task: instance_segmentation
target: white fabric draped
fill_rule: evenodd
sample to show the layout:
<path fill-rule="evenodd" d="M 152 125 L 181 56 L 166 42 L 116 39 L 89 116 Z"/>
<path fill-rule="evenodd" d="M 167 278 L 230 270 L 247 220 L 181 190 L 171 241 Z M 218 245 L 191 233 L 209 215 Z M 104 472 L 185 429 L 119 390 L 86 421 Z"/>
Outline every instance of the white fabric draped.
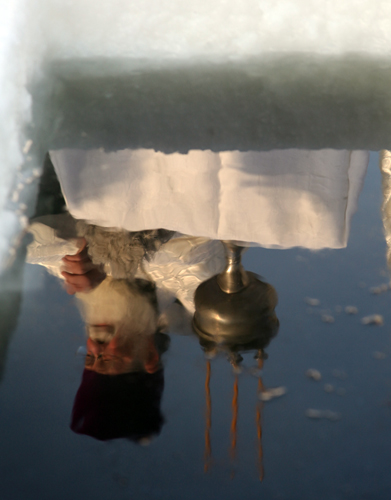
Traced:
<path fill-rule="evenodd" d="M 164 228 L 195 236 L 242 241 L 272 248 L 306 247 L 312 249 L 346 247 L 351 218 L 356 209 L 368 162 L 368 153 L 363 151 L 329 150 L 276 150 L 268 152 L 234 152 L 191 151 L 187 154 L 167 154 L 145 149 L 108 152 L 101 150 L 77 150 L 65 149 L 50 152 L 70 212 L 75 218 L 106 227 L 120 227 L 130 231 Z"/>

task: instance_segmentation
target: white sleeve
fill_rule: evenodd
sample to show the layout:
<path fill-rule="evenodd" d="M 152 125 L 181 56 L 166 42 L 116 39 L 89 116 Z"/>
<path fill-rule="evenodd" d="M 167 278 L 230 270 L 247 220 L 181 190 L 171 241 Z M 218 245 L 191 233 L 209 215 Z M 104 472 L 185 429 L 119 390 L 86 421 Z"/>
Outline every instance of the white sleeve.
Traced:
<path fill-rule="evenodd" d="M 54 229 L 40 222 L 34 222 L 28 227 L 28 232 L 33 235 L 34 240 L 28 245 L 27 250 L 26 262 L 32 264 L 38 264 L 44 266 L 52 274 L 62 279 L 61 271 L 62 259 L 65 255 L 72 255 L 78 252 L 77 239 L 66 240 L 57 237 Z"/>

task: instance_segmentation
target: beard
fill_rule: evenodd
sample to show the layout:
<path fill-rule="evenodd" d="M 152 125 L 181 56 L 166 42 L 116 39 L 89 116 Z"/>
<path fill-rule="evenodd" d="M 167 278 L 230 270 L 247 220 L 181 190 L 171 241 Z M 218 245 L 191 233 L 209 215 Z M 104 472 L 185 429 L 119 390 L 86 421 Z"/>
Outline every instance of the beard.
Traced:
<path fill-rule="evenodd" d="M 81 314 L 86 324 L 88 334 L 93 341 L 108 342 L 116 335 L 118 339 L 122 338 L 127 339 L 131 337 L 150 336 L 156 332 L 158 327 L 158 314 L 156 308 L 148 297 L 139 290 L 135 284 L 126 280 L 116 280 L 108 276 L 97 288 L 88 293 L 78 293 L 76 296 Z"/>

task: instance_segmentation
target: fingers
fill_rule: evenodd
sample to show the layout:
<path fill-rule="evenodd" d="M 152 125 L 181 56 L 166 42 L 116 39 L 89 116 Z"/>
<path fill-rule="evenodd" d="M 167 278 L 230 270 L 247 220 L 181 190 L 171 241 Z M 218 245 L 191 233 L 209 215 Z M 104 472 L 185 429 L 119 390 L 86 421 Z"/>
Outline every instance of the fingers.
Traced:
<path fill-rule="evenodd" d="M 71 255 L 66 255 L 63 260 L 65 259 L 71 261 L 79 261 L 87 258 L 87 259 L 91 258 L 88 255 L 88 251 L 87 242 L 85 238 L 79 238 L 78 242 L 79 248 L 75 254 Z"/>
<path fill-rule="evenodd" d="M 75 274 L 83 274 L 91 270 L 95 267 L 98 267 L 93 264 L 91 259 L 88 254 L 87 241 L 83 238 L 81 238 L 80 247 L 77 253 L 73 255 L 67 255 L 62 259 L 63 265 L 63 270 L 70 273 Z"/>
<path fill-rule="evenodd" d="M 80 248 L 76 254 L 72 255 L 67 255 L 61 260 L 72 262 L 78 262 L 82 261 L 91 260 L 88 254 L 88 249 L 86 245 L 86 244 Z"/>
<path fill-rule="evenodd" d="M 61 273 L 65 280 L 65 288 L 68 293 L 73 295 L 78 292 L 87 292 L 93 290 L 97 286 L 105 279 L 106 275 L 99 269 L 95 268 L 84 274 L 74 274 L 64 271 Z"/>
<path fill-rule="evenodd" d="M 63 258 L 62 270 L 71 274 L 78 274 L 76 275 L 84 274 L 88 272 L 93 269 L 99 267 L 92 263 L 91 259 L 85 259 L 78 261 L 69 260 L 68 258 Z"/>
<path fill-rule="evenodd" d="M 73 255 L 66 255 L 62 260 L 63 264 L 61 273 L 65 280 L 65 288 L 67 292 L 72 295 L 78 292 L 86 292 L 90 291 L 100 284 L 105 279 L 106 275 L 102 270 L 102 266 L 94 264 L 88 254 L 88 248 L 85 238 L 81 238 L 80 247 L 77 253 Z"/>

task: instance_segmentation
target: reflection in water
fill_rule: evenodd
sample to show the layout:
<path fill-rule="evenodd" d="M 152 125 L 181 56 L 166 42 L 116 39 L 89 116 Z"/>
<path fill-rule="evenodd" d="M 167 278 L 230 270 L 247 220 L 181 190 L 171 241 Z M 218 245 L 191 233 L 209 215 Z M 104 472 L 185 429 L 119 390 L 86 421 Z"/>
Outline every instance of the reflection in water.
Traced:
<path fill-rule="evenodd" d="M 22 287 L 24 266 L 23 266 L 26 255 L 26 237 L 19 247 L 14 259 L 13 264 L 0 275 L 0 382 L 2 381 L 5 367 L 5 362 L 8 348 L 12 335 L 17 324 L 22 298 Z"/>
<path fill-rule="evenodd" d="M 63 150 L 51 153 L 70 214 L 45 215 L 45 210 L 38 212 L 29 229 L 35 240 L 28 247 L 28 262 L 42 265 L 63 281 L 68 292 L 75 295 L 88 335 L 84 373 L 74 404 L 71 427 L 74 431 L 103 440 L 125 437 L 142 443 L 160 432 L 163 422 L 160 407 L 164 383 L 162 355 L 169 345 L 166 333 L 171 327 L 174 311 L 182 316 L 182 325 L 191 323 L 208 358 L 220 353 L 228 357 L 235 371 L 230 432 L 230 458 L 235 466 L 239 409 L 239 370 L 243 352 L 253 351 L 260 370 L 266 357 L 265 348 L 278 331 L 279 323 L 276 314 L 277 294 L 274 288 L 241 267 L 239 241 L 282 248 L 300 245 L 308 248 L 343 247 L 347 242 L 351 217 L 356 207 L 366 169 L 367 153 L 340 151 L 276 151 L 261 153 L 194 151 L 186 155 L 165 155 L 148 150 L 125 150 L 116 152 Z M 205 470 L 210 470 L 212 458 L 212 396 L 210 388 L 212 365 L 208 359 L 206 377 Z M 257 401 L 254 418 L 258 443 L 259 477 L 263 480 L 262 403 L 270 396 L 258 372 Z"/>
<path fill-rule="evenodd" d="M 138 372 L 112 376 L 104 375 L 84 369 L 81 385 L 75 398 L 72 414 L 71 427 L 74 432 L 88 435 L 100 440 L 106 440 L 120 438 L 126 438 L 142 443 L 148 443 L 153 435 L 159 434 L 164 421 L 161 413 L 160 406 L 164 385 L 163 369 L 161 369 L 152 374 Z"/>
<path fill-rule="evenodd" d="M 263 360 L 265 356 L 263 349 L 267 346 L 271 338 L 277 334 L 279 324 L 275 311 L 277 303 L 277 295 L 274 288 L 258 279 L 254 274 L 245 271 L 241 263 L 241 254 L 244 248 L 228 241 L 223 241 L 226 253 L 226 267 L 222 272 L 201 284 L 197 289 L 195 295 L 195 312 L 193 320 L 193 326 L 208 357 L 215 356 L 219 351 L 227 354 L 235 371 L 232 405 L 231 440 L 230 456 L 233 467 L 236 456 L 238 411 L 239 407 L 239 365 L 242 360 L 240 352 L 256 350 L 259 370 L 263 369 Z M 206 389 L 206 407 L 207 405 L 205 440 L 205 472 L 210 468 L 211 454 L 210 434 L 211 430 L 211 402 L 210 387 L 211 363 L 207 360 Z M 261 376 L 259 376 L 258 387 L 258 402 L 256 410 L 256 421 L 258 444 L 259 475 L 261 482 L 264 476 L 263 463 L 262 436 L 262 396 L 264 388 Z M 235 474 L 232 469 L 231 478 Z"/>
<path fill-rule="evenodd" d="M 382 178 L 382 192 L 383 196 L 382 203 L 382 216 L 387 248 L 387 263 L 390 270 L 391 270 L 391 151 L 386 150 L 382 150 L 380 154 L 380 167 Z"/>
<path fill-rule="evenodd" d="M 89 151 L 67 149 L 50 152 L 70 211 L 75 218 L 106 227 L 120 227 L 129 231 L 163 228 L 195 236 L 204 236 L 214 239 L 250 242 L 269 248 L 286 248 L 301 246 L 312 249 L 346 247 L 351 218 L 356 209 L 368 162 L 368 154 L 362 151 L 306 150 L 277 150 L 266 152 L 249 152 L 227 151 L 216 153 L 209 151 L 191 151 L 187 154 L 165 154 L 146 149 L 106 152 L 102 149 Z"/>
<path fill-rule="evenodd" d="M 210 355 L 215 354 L 219 350 L 225 350 L 229 355 L 235 369 L 241 360 L 240 351 L 253 350 L 259 350 L 258 357 L 262 357 L 262 351 L 268 344 L 271 338 L 277 333 L 279 324 L 275 311 L 277 303 L 277 294 L 273 287 L 256 278 L 254 274 L 244 271 L 241 262 L 241 253 L 243 248 L 229 242 L 224 242 L 226 253 L 227 265 L 223 271 L 201 284 L 197 289 L 195 295 L 195 305 L 196 309 L 193 322 L 193 326 L 200 338 L 201 344 Z"/>
<path fill-rule="evenodd" d="M 228 242 L 221 242 L 160 231 L 148 231 L 133 233 L 121 230 L 108 230 L 77 221 L 65 214 L 48 218 L 40 217 L 32 223 L 30 231 L 35 237 L 28 249 L 28 261 L 46 266 L 51 273 L 64 280 L 68 293 L 75 294 L 88 333 L 86 361 L 82 381 L 74 402 L 71 427 L 76 432 L 103 440 L 125 437 L 142 443 L 159 433 L 164 420 L 159 410 L 163 387 L 163 372 L 161 356 L 167 347 L 163 330 L 169 328 L 167 311 L 175 300 L 180 300 L 186 310 L 189 323 L 194 310 L 194 326 L 203 348 L 209 357 L 222 351 L 237 370 L 241 359 L 240 352 L 254 350 L 261 364 L 264 355 L 263 350 L 279 327 L 274 310 L 277 303 L 277 296 L 274 289 L 243 270 L 240 260 L 241 248 Z M 216 325 L 210 324 L 207 332 L 199 329 L 200 319 L 205 312 L 199 304 L 203 288 L 216 279 L 230 311 L 229 320 Z M 209 470 L 212 456 L 211 445 L 211 397 L 209 385 L 211 370 L 210 361 L 207 361 L 206 399 L 207 405 L 205 440 L 205 470 Z M 239 399 L 239 380 L 236 372 L 233 390 L 230 456 L 234 467 L 236 454 Z M 259 458 L 262 470 L 262 446 L 261 401 L 256 410 L 256 425 L 259 444 Z M 75 245 L 72 254 L 62 255 L 70 249 L 69 245 Z M 58 237 L 58 233 L 70 235 L 70 240 Z M 213 305 L 204 296 L 204 302 L 213 310 Z"/>
<path fill-rule="evenodd" d="M 67 293 L 75 294 L 88 334 L 85 368 L 81 385 L 75 400 L 71 425 L 74 431 L 101 439 L 124 437 L 143 442 L 160 431 L 163 419 L 160 413 L 160 403 L 163 387 L 163 372 L 161 356 L 168 346 L 167 336 L 163 332 L 167 327 L 170 307 L 180 299 L 189 322 L 194 309 L 193 292 L 202 281 L 224 267 L 224 256 L 222 244 L 205 239 L 174 235 L 165 231 L 147 231 L 135 233 L 119 230 L 108 231 L 73 219 L 66 215 L 36 218 L 29 229 L 35 240 L 28 247 L 28 262 L 44 265 L 51 273 L 64 280 Z M 58 233 L 70 235 L 70 239 L 59 238 Z"/>
<path fill-rule="evenodd" d="M 167 338 L 160 330 L 155 290 L 152 284 L 137 279 L 131 280 L 117 279 L 107 276 L 102 283 L 88 293 L 80 292 L 76 294 L 86 326 L 88 335 L 85 368 L 81 385 L 75 399 L 71 428 L 77 432 L 90 435 L 99 439 L 109 439 L 125 437 L 138 441 L 147 439 L 160 432 L 163 421 L 160 411 L 160 402 L 164 385 L 161 355 L 167 348 Z"/>

